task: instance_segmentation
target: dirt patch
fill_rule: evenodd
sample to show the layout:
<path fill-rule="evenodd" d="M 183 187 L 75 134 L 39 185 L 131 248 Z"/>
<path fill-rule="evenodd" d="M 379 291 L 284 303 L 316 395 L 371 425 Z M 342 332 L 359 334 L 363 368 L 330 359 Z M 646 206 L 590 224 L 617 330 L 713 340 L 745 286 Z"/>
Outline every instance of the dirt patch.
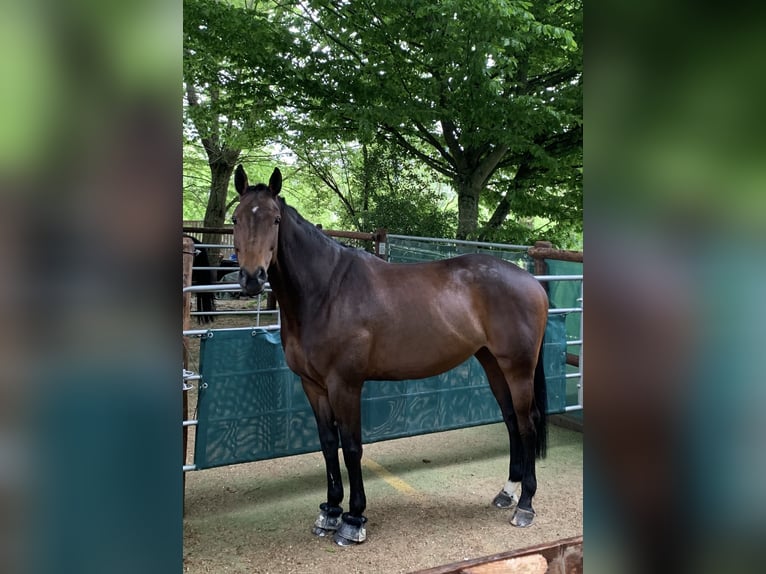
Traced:
<path fill-rule="evenodd" d="M 187 473 L 184 530 L 184 571 L 189 573 L 226 572 L 298 573 L 331 570 L 366 573 L 407 572 L 520 548 L 582 534 L 582 434 L 558 427 L 551 427 L 549 457 L 537 463 L 538 488 L 535 500 L 536 523 L 528 529 L 516 529 L 508 523 L 510 512 L 492 508 L 489 503 L 504 483 L 507 472 L 507 434 L 502 423 L 365 445 L 365 483 L 368 502 L 368 540 L 358 547 L 339 548 L 328 539 L 315 538 L 309 531 L 321 503 L 325 498 L 325 476 L 322 456 L 316 453 Z"/>
<path fill-rule="evenodd" d="M 502 423 L 365 445 L 363 461 L 367 499 L 368 541 L 357 547 L 339 548 L 330 539 L 313 537 L 310 530 L 326 491 L 324 463 L 320 453 L 316 453 L 186 473 L 184 532 L 184 571 L 193 574 L 229 572 L 234 573 L 300 573 L 318 571 L 340 571 L 348 573 L 403 573 L 517 549 L 582 534 L 582 433 L 551 425 L 548 457 L 537 464 L 538 490 L 535 500 L 536 522 L 529 529 L 516 529 L 509 524 L 510 512 L 496 509 L 488 504 L 506 481 L 508 465 L 508 437 Z M 253 315 L 221 315 L 210 325 L 192 328 L 224 328 L 256 326 Z M 251 310 L 258 306 L 254 299 L 218 299 L 217 308 L 224 311 Z M 190 369 L 198 372 L 199 338 L 189 338 Z M 194 419 L 196 390 L 188 392 L 190 413 Z M 186 463 L 193 461 L 194 435 L 191 431 Z M 260 326 L 274 322 L 276 318 L 260 317 Z"/>

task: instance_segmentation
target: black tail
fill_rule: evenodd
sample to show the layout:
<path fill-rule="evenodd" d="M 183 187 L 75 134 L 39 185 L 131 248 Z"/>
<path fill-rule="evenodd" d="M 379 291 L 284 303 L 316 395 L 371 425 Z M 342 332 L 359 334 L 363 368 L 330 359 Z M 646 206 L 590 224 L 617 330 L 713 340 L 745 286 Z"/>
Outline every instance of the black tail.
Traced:
<path fill-rule="evenodd" d="M 211 312 L 215 311 L 215 298 L 214 293 L 210 292 L 196 293 L 196 298 L 197 304 L 195 309 L 199 312 Z M 192 285 L 204 285 L 217 283 L 215 271 L 205 270 L 192 270 Z M 198 253 L 194 258 L 193 267 L 207 267 L 211 266 L 206 249 L 197 249 Z M 214 315 L 197 315 L 197 322 L 200 324 L 210 323 L 214 321 Z M 186 235 L 192 239 L 195 245 L 201 243 L 196 238 Z"/>
<path fill-rule="evenodd" d="M 197 311 L 206 312 L 215 312 L 215 298 L 213 293 L 197 293 Z M 215 320 L 213 315 L 209 315 L 197 315 L 197 323 L 202 324 L 210 323 Z"/>
<path fill-rule="evenodd" d="M 547 386 L 545 378 L 543 359 L 543 352 L 544 344 L 541 343 L 537 364 L 534 377 L 534 390 L 535 402 L 538 412 L 536 419 L 536 458 L 544 458 L 547 453 L 547 441 L 548 437 L 547 420 Z"/>

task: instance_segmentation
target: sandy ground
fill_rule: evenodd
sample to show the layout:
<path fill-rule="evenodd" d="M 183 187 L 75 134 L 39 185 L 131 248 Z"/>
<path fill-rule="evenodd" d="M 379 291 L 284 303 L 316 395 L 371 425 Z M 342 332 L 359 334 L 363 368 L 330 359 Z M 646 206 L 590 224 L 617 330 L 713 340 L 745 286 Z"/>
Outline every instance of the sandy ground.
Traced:
<path fill-rule="evenodd" d="M 184 533 L 184 571 L 190 573 L 301 573 L 335 571 L 347 573 L 394 573 L 407 572 L 512 550 L 582 534 L 582 433 L 551 425 L 548 456 L 537 464 L 538 490 L 534 503 L 537 514 L 535 525 L 523 530 L 509 525 L 510 512 L 491 507 L 489 503 L 507 479 L 508 441 L 504 425 L 495 424 L 365 445 L 363 463 L 367 498 L 368 540 L 362 545 L 345 548 L 335 546 L 331 539 L 314 537 L 310 531 L 326 492 L 324 464 L 319 453 L 192 472 L 186 474 Z M 221 328 L 252 324 L 252 317 L 222 316 L 210 327 Z M 218 309 L 254 308 L 254 300 L 218 301 Z M 190 342 L 190 369 L 197 370 L 198 339 Z M 197 393 L 191 390 L 188 396 L 192 415 Z M 191 436 L 187 461 L 191 462 L 194 442 Z"/>
<path fill-rule="evenodd" d="M 387 573 L 408 572 L 520 548 L 582 534 L 582 433 L 551 425 L 548 457 L 537 464 L 538 492 L 535 500 L 536 524 L 524 530 L 509 525 L 510 512 L 493 508 L 488 504 L 504 483 L 507 472 L 507 435 L 502 423 L 372 444 L 365 447 L 365 484 L 368 502 L 368 539 L 363 545 L 347 548 L 336 547 L 330 539 L 314 537 L 309 531 L 325 495 L 324 465 L 320 453 L 316 453 L 187 473 L 184 528 L 184 571 L 189 573 L 226 572 L 302 573 L 335 570 L 351 573 Z"/>

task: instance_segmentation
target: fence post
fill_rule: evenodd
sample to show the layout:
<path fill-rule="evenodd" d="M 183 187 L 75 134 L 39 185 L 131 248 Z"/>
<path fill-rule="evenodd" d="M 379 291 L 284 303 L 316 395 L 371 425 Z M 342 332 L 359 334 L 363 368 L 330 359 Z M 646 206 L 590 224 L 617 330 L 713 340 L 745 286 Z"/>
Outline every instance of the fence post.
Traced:
<path fill-rule="evenodd" d="M 183 261 L 183 274 L 182 279 L 183 283 L 182 288 L 190 286 L 192 282 L 193 262 L 196 248 L 193 241 L 190 237 L 183 237 L 182 245 Z M 190 330 L 191 320 L 191 293 L 183 293 L 183 311 L 182 320 L 183 330 Z M 183 359 L 183 365 L 186 369 L 188 365 L 188 351 L 187 347 L 188 341 L 184 336 Z"/>
<path fill-rule="evenodd" d="M 533 250 L 534 264 L 534 275 L 544 275 L 548 274 L 548 267 L 546 262 L 544 258 L 535 255 Z M 540 248 L 551 249 L 552 247 L 552 243 L 548 241 L 536 241 L 534 245 L 534 249 L 542 249 Z"/>
<path fill-rule="evenodd" d="M 189 237 L 183 237 L 182 245 L 183 263 L 183 288 L 190 286 L 192 282 L 192 270 L 195 251 L 195 246 L 193 240 Z M 183 330 L 190 330 L 191 322 L 191 293 L 183 293 L 183 311 L 182 320 Z M 186 461 L 188 438 L 188 427 L 182 427 L 182 433 L 183 465 Z M 186 391 L 182 391 L 182 404 L 181 421 L 188 419 L 188 399 Z M 188 346 L 189 344 L 188 337 L 182 337 L 183 349 L 183 368 L 188 369 Z M 183 475 L 183 489 L 185 486 L 185 472 Z"/>
<path fill-rule="evenodd" d="M 379 228 L 373 233 L 374 241 L 374 251 L 376 256 L 385 260 L 388 260 L 387 230 L 386 228 Z"/>
<path fill-rule="evenodd" d="M 534 250 L 532 250 L 532 255 L 534 259 L 534 275 L 548 275 L 548 266 L 544 258 L 534 254 Z M 536 241 L 533 248 L 537 249 L 544 248 L 551 249 L 553 245 L 548 241 Z M 549 292 L 549 285 L 547 281 L 542 283 L 546 293 Z"/>

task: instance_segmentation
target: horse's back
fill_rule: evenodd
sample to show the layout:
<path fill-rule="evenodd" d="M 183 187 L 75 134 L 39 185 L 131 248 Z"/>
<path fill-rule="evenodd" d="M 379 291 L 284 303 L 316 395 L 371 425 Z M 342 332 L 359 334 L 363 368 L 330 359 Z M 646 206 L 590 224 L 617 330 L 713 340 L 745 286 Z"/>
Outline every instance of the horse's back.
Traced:
<path fill-rule="evenodd" d="M 502 306 L 514 301 L 522 303 L 537 304 L 547 300 L 544 289 L 531 274 L 512 263 L 490 255 L 480 254 L 466 254 L 452 258 L 428 262 L 412 263 L 377 263 L 373 265 L 373 279 L 369 282 L 377 289 L 383 288 L 398 292 L 406 293 L 407 297 L 420 298 L 438 296 L 479 299 L 488 304 Z"/>
<path fill-rule="evenodd" d="M 417 378 L 434 374 L 455 366 L 486 346 L 510 346 L 512 339 L 530 349 L 536 357 L 536 346 L 541 337 L 547 305 L 545 292 L 533 276 L 513 264 L 488 255 L 469 254 L 449 259 L 422 263 L 392 264 L 368 259 L 362 266 L 351 266 L 343 291 L 336 296 L 332 324 L 336 323 L 340 330 L 330 329 L 337 335 L 342 327 L 345 353 L 362 346 L 356 355 L 368 357 L 375 378 Z"/>
<path fill-rule="evenodd" d="M 482 254 L 467 254 L 444 261 L 452 282 L 458 284 L 464 298 L 470 300 L 474 312 L 482 314 L 485 326 L 499 322 L 509 326 L 518 326 L 535 321 L 542 314 L 547 315 L 548 299 L 544 289 L 533 275 L 514 264 L 493 256 Z"/>

